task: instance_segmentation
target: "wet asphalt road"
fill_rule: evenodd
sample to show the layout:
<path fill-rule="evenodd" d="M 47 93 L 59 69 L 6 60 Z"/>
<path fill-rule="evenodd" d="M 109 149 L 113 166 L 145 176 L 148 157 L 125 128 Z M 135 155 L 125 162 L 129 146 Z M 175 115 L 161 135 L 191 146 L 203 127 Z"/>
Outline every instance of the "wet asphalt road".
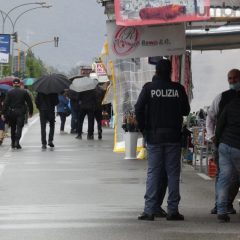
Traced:
<path fill-rule="evenodd" d="M 185 216 L 185 222 L 170 222 L 163 219 L 159 219 L 153 222 L 136 221 L 138 215 L 143 209 L 146 173 L 146 161 L 132 160 L 124 160 L 124 155 L 113 153 L 113 129 L 104 129 L 103 140 L 88 141 L 85 134 L 82 141 L 76 139 L 70 134 L 59 135 L 59 118 L 56 124 L 55 145 L 54 151 L 49 149 L 42 151 L 40 141 L 40 129 L 38 119 L 34 118 L 24 131 L 24 137 L 22 141 L 23 150 L 9 150 L 9 138 L 5 139 L 4 144 L 0 148 L 0 240 L 7 240 L 133 240 L 171 240 L 196 239 L 207 240 L 240 239 L 240 217 L 237 200 L 234 204 L 239 213 L 231 218 L 231 222 L 227 224 L 218 223 L 215 216 L 209 214 L 214 198 L 214 180 L 205 180 L 198 176 L 190 166 L 184 166 L 181 187 L 181 193 L 182 197 L 180 210 Z M 69 133 L 69 122 L 66 122 L 66 129 Z M 166 210 L 166 201 L 163 206 Z"/>

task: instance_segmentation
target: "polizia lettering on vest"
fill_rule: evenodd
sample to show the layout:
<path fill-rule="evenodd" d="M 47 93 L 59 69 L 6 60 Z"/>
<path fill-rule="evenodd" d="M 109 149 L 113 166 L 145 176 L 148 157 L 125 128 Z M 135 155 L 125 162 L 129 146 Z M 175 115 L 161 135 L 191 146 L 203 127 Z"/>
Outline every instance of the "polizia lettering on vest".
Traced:
<path fill-rule="evenodd" d="M 153 89 L 155 90 L 151 90 L 151 98 L 158 97 L 158 98 L 160 97 L 164 97 L 177 98 L 175 97 L 179 98 L 178 90 L 174 89 Z"/>

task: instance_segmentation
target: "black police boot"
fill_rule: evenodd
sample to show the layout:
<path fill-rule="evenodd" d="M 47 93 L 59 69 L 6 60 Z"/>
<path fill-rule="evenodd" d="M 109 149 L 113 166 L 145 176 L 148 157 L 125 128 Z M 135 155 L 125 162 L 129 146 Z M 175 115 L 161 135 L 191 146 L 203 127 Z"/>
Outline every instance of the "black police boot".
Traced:
<path fill-rule="evenodd" d="M 177 213 L 171 214 L 167 214 L 166 220 L 167 219 L 169 221 L 183 221 L 184 220 L 184 216 L 178 212 Z"/>
<path fill-rule="evenodd" d="M 233 205 L 229 205 L 227 209 L 227 214 L 236 214 L 236 209 L 234 209 Z"/>
<path fill-rule="evenodd" d="M 157 211 L 156 212 L 154 215 L 156 218 L 166 218 L 167 214 L 165 210 L 164 210 L 160 207 L 161 208 Z"/>
<path fill-rule="evenodd" d="M 48 147 L 49 145 L 52 149 L 54 146 L 54 145 L 52 141 L 49 141 L 48 143 Z"/>
<path fill-rule="evenodd" d="M 102 131 L 98 131 L 98 139 L 101 140 L 102 138 Z"/>
<path fill-rule="evenodd" d="M 74 138 L 79 139 L 81 140 L 82 139 L 82 135 L 80 134 L 78 135 Z"/>
<path fill-rule="evenodd" d="M 229 218 L 228 214 L 219 214 L 217 217 L 217 219 L 220 220 L 218 221 L 222 223 L 226 222 L 230 222 L 230 216 Z"/>
<path fill-rule="evenodd" d="M 150 221 L 154 221 L 154 215 L 152 214 L 148 214 L 144 212 L 142 214 L 138 216 L 138 220 Z"/>
<path fill-rule="evenodd" d="M 94 136 L 92 135 L 87 135 L 87 139 L 90 140 L 94 140 Z"/>
<path fill-rule="evenodd" d="M 47 145 L 46 144 L 42 144 L 42 149 L 47 149 Z"/>
<path fill-rule="evenodd" d="M 215 207 L 211 209 L 211 214 L 217 214 L 217 206 L 215 206 Z"/>
<path fill-rule="evenodd" d="M 20 144 L 19 145 L 19 140 L 17 140 L 16 142 L 15 140 L 15 145 L 14 145 L 16 149 L 21 149 L 22 148 Z"/>

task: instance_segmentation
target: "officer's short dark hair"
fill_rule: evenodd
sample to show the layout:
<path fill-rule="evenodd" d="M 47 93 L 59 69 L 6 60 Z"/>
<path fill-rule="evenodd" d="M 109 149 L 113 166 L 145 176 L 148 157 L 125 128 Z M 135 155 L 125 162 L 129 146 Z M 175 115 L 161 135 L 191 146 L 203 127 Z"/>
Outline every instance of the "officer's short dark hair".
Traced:
<path fill-rule="evenodd" d="M 171 62 L 169 59 L 162 59 L 158 61 L 156 67 L 156 72 L 159 73 L 171 73 L 172 69 Z"/>
<path fill-rule="evenodd" d="M 12 82 L 14 83 L 12 84 L 20 84 L 20 82 L 21 82 L 19 78 L 14 78 Z"/>

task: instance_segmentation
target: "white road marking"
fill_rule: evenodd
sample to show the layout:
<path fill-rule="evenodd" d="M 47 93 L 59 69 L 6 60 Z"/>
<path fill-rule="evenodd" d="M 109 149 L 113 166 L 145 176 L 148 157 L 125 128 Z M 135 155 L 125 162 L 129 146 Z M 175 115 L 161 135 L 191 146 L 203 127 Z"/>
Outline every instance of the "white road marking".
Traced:
<path fill-rule="evenodd" d="M 24 126 L 21 139 L 23 139 L 26 134 L 29 130 L 29 129 L 39 118 L 39 116 L 37 115 L 35 115 L 32 120 L 32 121 L 29 122 L 29 124 Z M 3 158 L 10 158 L 12 155 L 12 150 L 10 146 L 7 151 L 7 153 L 6 151 L 3 155 Z M 0 164 L 0 177 L 1 177 L 5 169 L 7 164 L 9 163 L 5 161 L 5 163 Z"/>
<path fill-rule="evenodd" d="M 6 164 L 0 164 L 0 176 L 1 176 L 5 168 Z"/>
<path fill-rule="evenodd" d="M 32 125 L 36 123 L 37 120 L 38 122 L 39 116 L 37 115 L 33 117 L 32 122 L 31 120 L 27 126 L 26 124 L 24 128 L 23 128 L 21 140 L 23 139 L 26 134 L 29 130 L 29 129 Z"/>

